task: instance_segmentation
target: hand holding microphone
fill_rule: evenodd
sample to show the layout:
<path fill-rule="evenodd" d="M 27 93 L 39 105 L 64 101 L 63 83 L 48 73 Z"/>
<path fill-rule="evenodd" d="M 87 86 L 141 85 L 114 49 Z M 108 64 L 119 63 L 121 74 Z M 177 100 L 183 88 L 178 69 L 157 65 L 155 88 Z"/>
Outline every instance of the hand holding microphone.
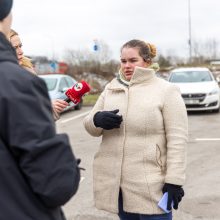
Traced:
<path fill-rule="evenodd" d="M 56 111 L 59 115 L 69 104 L 63 100 L 59 99 L 54 99 L 56 100 L 52 100 L 52 104 L 54 111 Z"/>
<path fill-rule="evenodd" d="M 64 101 L 68 102 L 68 103 L 72 101 L 74 104 L 78 104 L 81 100 L 81 97 L 86 93 L 90 91 L 90 87 L 89 84 L 82 80 L 82 81 L 75 84 L 72 88 L 67 90 L 65 93 L 67 97 Z"/>

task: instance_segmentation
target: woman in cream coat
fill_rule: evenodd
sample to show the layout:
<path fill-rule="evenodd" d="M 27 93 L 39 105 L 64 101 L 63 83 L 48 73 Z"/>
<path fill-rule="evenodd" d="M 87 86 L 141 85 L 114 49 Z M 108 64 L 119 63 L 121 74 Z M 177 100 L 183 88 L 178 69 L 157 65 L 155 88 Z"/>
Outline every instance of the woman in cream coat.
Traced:
<path fill-rule="evenodd" d="M 97 208 L 118 214 L 121 220 L 149 220 L 164 219 L 168 220 L 172 219 L 172 212 L 166 213 L 157 205 L 164 192 L 168 193 L 167 209 L 171 210 L 171 202 L 173 202 L 173 206 L 176 210 L 184 194 L 182 187 L 185 181 L 186 151 L 188 128 L 187 116 L 186 109 L 179 90 L 176 86 L 162 79 L 156 77 L 152 62 L 152 58 L 156 56 L 156 50 L 154 46 L 139 40 L 131 40 L 123 45 L 121 52 L 121 68 L 117 77 L 110 82 L 100 96 L 90 114 L 85 118 L 84 123 L 86 130 L 93 136 L 102 136 L 102 141 L 99 150 L 95 156 L 93 168 L 94 184 L 94 192 L 95 204 Z"/>

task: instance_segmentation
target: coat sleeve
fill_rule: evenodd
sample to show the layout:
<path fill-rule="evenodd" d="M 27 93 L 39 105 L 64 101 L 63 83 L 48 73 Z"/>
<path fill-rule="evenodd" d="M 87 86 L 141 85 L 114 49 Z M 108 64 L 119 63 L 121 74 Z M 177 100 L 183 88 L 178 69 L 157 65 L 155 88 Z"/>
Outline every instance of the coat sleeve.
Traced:
<path fill-rule="evenodd" d="M 183 185 L 185 180 L 186 158 L 186 151 L 188 136 L 188 125 L 187 112 L 182 98 L 179 89 L 174 85 L 169 85 L 166 90 L 164 103 L 163 110 L 163 114 L 165 130 L 167 142 L 167 170 L 165 180 L 164 182 L 179 185 Z"/>
<path fill-rule="evenodd" d="M 56 134 L 54 121 L 52 115 L 52 109 L 45 83 L 42 80 L 35 76 L 31 76 L 27 79 L 21 78 L 25 81 L 13 80 L 10 82 L 8 91 L 6 97 L 1 98 L 5 108 L 1 108 L 1 118 L 4 114 L 4 122 L 5 132 L 4 139 L 17 162 L 21 172 L 30 187 L 35 194 L 45 205 L 45 206 L 53 208 L 65 204 L 77 191 L 80 179 L 80 172 L 70 145 L 67 135 L 63 134 Z"/>
<path fill-rule="evenodd" d="M 104 104 L 105 96 L 108 85 L 107 85 L 105 89 L 101 94 L 98 99 L 95 105 L 91 111 L 88 116 L 86 116 L 83 122 L 84 122 L 84 126 L 88 133 L 93 136 L 97 137 L 102 135 L 103 129 L 101 128 L 97 128 L 94 123 L 93 119 L 95 114 L 99 111 L 103 111 L 104 107 Z"/>

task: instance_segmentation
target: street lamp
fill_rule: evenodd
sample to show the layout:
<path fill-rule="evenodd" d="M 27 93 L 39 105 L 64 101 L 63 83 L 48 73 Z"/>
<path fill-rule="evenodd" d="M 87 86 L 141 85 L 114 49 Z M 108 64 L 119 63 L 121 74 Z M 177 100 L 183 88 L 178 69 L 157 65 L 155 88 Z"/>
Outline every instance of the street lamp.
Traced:
<path fill-rule="evenodd" d="M 190 0 L 188 0 L 188 22 L 189 34 L 189 38 L 188 42 L 189 46 L 189 62 L 191 65 L 192 59 L 192 46 L 191 31 L 191 9 Z"/>

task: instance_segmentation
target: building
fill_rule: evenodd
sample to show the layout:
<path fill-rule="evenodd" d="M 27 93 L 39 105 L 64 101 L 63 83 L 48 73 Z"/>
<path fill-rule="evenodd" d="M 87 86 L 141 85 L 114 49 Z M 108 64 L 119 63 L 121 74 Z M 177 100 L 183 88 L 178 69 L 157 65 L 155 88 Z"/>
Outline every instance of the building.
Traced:
<path fill-rule="evenodd" d="M 31 60 L 38 75 L 47 74 L 52 74 L 56 73 L 61 74 L 66 74 L 68 70 L 68 64 L 64 62 L 59 62 L 55 60 L 51 60 L 49 59 L 45 56 L 29 56 L 29 57 Z"/>

